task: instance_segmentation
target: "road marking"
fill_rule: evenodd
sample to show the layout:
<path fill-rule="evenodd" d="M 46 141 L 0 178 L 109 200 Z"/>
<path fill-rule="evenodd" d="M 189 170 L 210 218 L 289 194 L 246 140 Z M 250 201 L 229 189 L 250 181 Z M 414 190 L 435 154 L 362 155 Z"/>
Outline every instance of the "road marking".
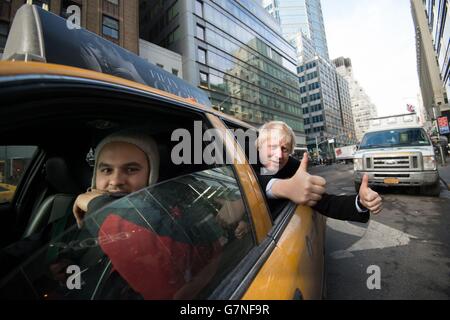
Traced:
<path fill-rule="evenodd" d="M 355 236 L 361 237 L 360 239 L 347 249 L 335 251 L 330 254 L 331 257 L 335 259 L 349 258 L 355 256 L 351 253 L 353 252 L 374 249 L 381 249 L 393 247 L 409 245 L 410 239 L 417 239 L 417 237 L 403 232 L 380 223 L 373 220 L 370 221 L 367 229 L 349 223 L 349 222 L 332 219 L 327 219 L 327 225 L 332 229 L 339 232 Z"/>

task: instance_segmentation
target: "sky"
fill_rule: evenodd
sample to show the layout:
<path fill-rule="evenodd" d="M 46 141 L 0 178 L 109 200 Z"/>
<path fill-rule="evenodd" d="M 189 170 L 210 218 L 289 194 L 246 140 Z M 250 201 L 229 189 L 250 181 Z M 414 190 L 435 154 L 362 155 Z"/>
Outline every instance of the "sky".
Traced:
<path fill-rule="evenodd" d="M 418 108 L 417 95 L 420 91 L 417 69 L 415 38 L 415 33 L 409 0 L 321 0 L 323 14 L 330 58 L 334 59 L 343 56 L 352 60 L 353 74 L 376 106 L 379 116 L 407 113 L 406 104 L 412 104 Z"/>

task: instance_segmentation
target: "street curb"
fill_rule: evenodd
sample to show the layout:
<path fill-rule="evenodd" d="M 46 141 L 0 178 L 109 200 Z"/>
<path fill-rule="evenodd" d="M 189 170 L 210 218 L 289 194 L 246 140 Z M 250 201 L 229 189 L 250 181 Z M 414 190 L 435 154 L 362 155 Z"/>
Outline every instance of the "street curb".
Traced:
<path fill-rule="evenodd" d="M 438 168 L 439 178 L 443 184 L 446 189 L 450 191 L 450 165 L 448 164 L 444 164 L 446 165 L 438 165 Z"/>
<path fill-rule="evenodd" d="M 441 181 L 447 189 L 448 190 L 450 191 L 450 184 L 445 181 L 440 175 L 439 177 Z"/>

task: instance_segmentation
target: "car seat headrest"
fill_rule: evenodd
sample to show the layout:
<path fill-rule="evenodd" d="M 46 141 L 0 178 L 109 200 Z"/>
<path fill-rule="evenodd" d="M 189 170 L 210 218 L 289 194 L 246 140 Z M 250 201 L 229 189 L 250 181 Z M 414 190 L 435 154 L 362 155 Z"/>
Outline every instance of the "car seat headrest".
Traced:
<path fill-rule="evenodd" d="M 46 163 L 46 176 L 47 180 L 50 184 L 56 191 L 60 193 L 73 194 L 78 194 L 84 192 L 83 187 L 77 184 L 73 177 L 78 173 L 72 172 L 64 159 L 59 157 L 54 157 L 48 159 Z"/>

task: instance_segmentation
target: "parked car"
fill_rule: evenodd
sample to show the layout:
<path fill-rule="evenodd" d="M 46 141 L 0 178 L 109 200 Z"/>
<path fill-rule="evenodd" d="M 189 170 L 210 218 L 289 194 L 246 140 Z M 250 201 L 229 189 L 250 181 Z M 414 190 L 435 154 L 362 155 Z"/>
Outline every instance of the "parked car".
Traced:
<path fill-rule="evenodd" d="M 18 258 L 0 266 L 0 299 L 143 299 L 142 293 L 116 273 L 110 259 L 101 249 L 101 244 L 129 240 L 133 233 L 119 233 L 113 237 L 105 237 L 85 228 L 78 229 L 73 219 L 72 206 L 75 197 L 86 190 L 91 182 L 93 149 L 101 139 L 112 132 L 131 127 L 147 128 L 157 143 L 161 158 L 159 183 L 119 199 L 86 218 L 86 225 L 93 224 L 98 216 L 117 206 L 126 207 L 129 215 L 156 231 L 164 227 L 168 235 L 175 233 L 189 243 L 203 243 L 206 247 L 211 239 L 220 239 L 220 254 L 210 261 L 207 256 L 201 256 L 207 266 L 203 269 L 179 268 L 176 261 L 166 262 L 174 277 L 184 279 L 185 283 L 171 299 L 320 299 L 324 291 L 324 252 L 325 218 L 309 208 L 286 202 L 277 219 L 273 221 L 255 173 L 247 159 L 248 146 L 240 146 L 231 135 L 233 129 L 256 130 L 252 126 L 212 109 L 205 93 L 119 47 L 83 29 L 67 31 L 64 20 L 36 6 L 25 5 L 17 12 L 5 49 L 4 60 L 0 64 L 0 146 L 35 146 L 37 150 L 23 173 L 12 203 L 0 204 L 0 244 L 11 247 L 28 239 L 40 239 L 25 247 L 26 258 L 20 258 L 20 251 L 12 251 Z M 199 127 L 201 136 L 207 129 L 219 129 L 227 153 L 234 153 L 242 161 L 229 164 L 188 161 L 178 164 L 171 161 L 171 153 L 180 141 L 172 138 L 176 129 L 196 136 Z M 251 228 L 241 240 L 234 236 L 235 221 L 225 226 L 217 223 L 218 212 L 226 200 L 243 201 L 245 210 L 242 218 Z M 156 278 L 152 266 L 159 269 L 157 255 L 149 253 L 127 263 L 131 267 L 140 262 L 149 267 L 133 275 L 144 282 L 149 278 Z M 94 49 L 97 71 L 89 70 L 92 60 L 79 59 L 80 49 L 88 45 Z M 163 287 L 174 285 L 168 282 L 154 286 L 152 298 L 166 298 Z M 193 288 L 192 283 L 200 277 L 203 285 Z M 29 58 L 47 62 L 18 61 Z M 149 86 L 156 81 L 162 90 Z M 147 208 L 153 208 L 157 215 L 151 215 Z M 126 247 L 124 255 L 134 248 Z M 188 151 L 193 157 L 195 148 Z"/>

